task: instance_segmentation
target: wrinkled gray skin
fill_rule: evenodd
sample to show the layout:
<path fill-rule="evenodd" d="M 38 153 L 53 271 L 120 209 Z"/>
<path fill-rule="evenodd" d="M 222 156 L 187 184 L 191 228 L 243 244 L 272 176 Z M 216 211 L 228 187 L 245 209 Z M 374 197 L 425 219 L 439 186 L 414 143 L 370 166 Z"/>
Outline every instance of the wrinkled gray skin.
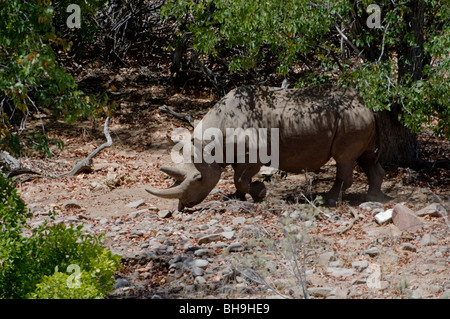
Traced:
<path fill-rule="evenodd" d="M 368 178 L 369 186 L 367 200 L 379 200 L 384 197 L 381 191 L 381 185 L 385 172 L 378 162 L 376 122 L 373 112 L 366 108 L 355 89 L 321 86 L 302 89 L 286 89 L 266 87 L 246 86 L 231 91 L 206 114 L 201 122 L 203 131 L 209 127 L 220 128 L 225 136 L 226 128 L 279 128 L 279 169 L 291 173 L 300 173 L 304 170 L 311 172 L 317 170 L 333 157 L 337 165 L 337 174 L 335 182 L 326 197 L 330 203 L 335 203 L 340 193 L 351 186 L 353 169 L 356 161 L 361 166 Z M 148 193 L 165 198 L 179 199 L 179 209 L 193 206 L 203 201 L 220 179 L 222 167 L 231 164 L 234 169 L 234 181 L 237 191 L 231 196 L 245 201 L 245 194 L 249 193 L 255 202 L 261 201 L 267 193 L 264 184 L 258 181 L 252 181 L 252 177 L 258 173 L 263 163 L 237 163 L 236 159 L 226 163 L 197 163 L 185 164 L 183 169 L 164 167 L 160 169 L 178 181 L 169 189 L 148 189 Z"/>

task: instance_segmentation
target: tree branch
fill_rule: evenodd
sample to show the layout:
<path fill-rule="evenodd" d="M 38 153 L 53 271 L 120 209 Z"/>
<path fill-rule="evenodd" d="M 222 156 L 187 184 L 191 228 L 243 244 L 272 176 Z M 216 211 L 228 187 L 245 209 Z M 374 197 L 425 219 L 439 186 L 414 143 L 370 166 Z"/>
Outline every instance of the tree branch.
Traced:
<path fill-rule="evenodd" d="M 91 172 L 92 170 L 92 158 L 97 155 L 100 151 L 107 147 L 108 147 L 112 146 L 113 142 L 109 132 L 109 125 L 110 119 L 108 116 L 107 118 L 104 125 L 104 134 L 107 140 L 107 141 L 95 150 L 90 154 L 89 153 L 88 157 L 74 164 L 72 169 L 68 172 L 63 174 L 58 175 L 57 177 L 69 176 L 73 176 L 78 174 L 82 172 Z"/>

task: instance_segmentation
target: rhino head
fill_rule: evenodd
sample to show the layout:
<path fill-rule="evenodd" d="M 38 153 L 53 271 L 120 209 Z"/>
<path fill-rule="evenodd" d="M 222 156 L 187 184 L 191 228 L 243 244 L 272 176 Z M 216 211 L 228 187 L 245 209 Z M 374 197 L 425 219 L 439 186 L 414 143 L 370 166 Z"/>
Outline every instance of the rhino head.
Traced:
<path fill-rule="evenodd" d="M 176 180 L 175 184 L 166 189 L 156 189 L 154 188 L 146 189 L 146 191 L 153 195 L 164 198 L 175 199 L 179 199 L 178 209 L 180 210 L 186 207 L 190 208 L 203 201 L 206 197 L 219 181 L 221 174 L 221 166 L 216 163 L 209 164 L 205 163 L 200 163 L 196 164 L 190 163 L 186 163 L 183 168 L 163 167 L 159 169 Z"/>

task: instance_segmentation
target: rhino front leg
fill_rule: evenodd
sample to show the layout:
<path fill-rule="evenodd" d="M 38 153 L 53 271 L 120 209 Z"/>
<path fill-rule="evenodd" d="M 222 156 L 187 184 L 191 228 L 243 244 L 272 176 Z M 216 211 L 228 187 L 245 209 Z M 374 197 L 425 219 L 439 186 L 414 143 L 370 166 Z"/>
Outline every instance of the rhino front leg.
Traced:
<path fill-rule="evenodd" d="M 336 168 L 337 168 L 336 179 L 334 185 L 325 197 L 326 201 L 329 205 L 336 206 L 340 194 L 346 192 L 344 191 L 351 186 L 353 182 L 353 169 L 356 161 L 350 161 L 350 160 L 343 163 L 337 163 Z"/>
<path fill-rule="evenodd" d="M 266 190 L 265 185 L 261 182 L 257 181 L 253 182 L 251 181 L 253 176 L 258 173 L 262 165 L 258 164 L 239 163 L 237 164 L 233 164 L 234 174 L 234 181 L 236 188 L 236 193 L 226 196 L 229 198 L 234 198 L 242 200 L 246 200 L 245 194 L 249 193 L 255 202 L 259 202 L 263 200 L 266 194 Z"/>

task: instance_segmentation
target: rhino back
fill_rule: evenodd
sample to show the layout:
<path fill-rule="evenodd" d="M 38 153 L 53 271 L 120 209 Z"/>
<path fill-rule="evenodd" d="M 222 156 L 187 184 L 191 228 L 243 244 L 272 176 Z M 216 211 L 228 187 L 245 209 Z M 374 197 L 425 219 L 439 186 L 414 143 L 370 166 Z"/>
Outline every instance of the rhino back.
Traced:
<path fill-rule="evenodd" d="M 304 89 L 285 89 L 268 87 L 246 86 L 231 91 L 214 106 L 202 120 L 203 130 L 210 127 L 219 128 L 225 133 L 227 128 L 265 128 L 269 130 L 273 128 L 279 128 L 279 148 L 280 160 L 279 168 L 289 172 L 300 172 L 304 169 L 310 170 L 316 170 L 326 163 L 337 149 L 333 144 L 337 135 L 340 140 L 345 140 L 347 135 L 353 135 L 354 140 L 359 138 L 354 135 L 369 130 L 374 126 L 373 114 L 364 105 L 358 94 L 354 89 L 325 86 L 312 87 Z M 364 144 L 363 140 L 358 144 Z"/>

